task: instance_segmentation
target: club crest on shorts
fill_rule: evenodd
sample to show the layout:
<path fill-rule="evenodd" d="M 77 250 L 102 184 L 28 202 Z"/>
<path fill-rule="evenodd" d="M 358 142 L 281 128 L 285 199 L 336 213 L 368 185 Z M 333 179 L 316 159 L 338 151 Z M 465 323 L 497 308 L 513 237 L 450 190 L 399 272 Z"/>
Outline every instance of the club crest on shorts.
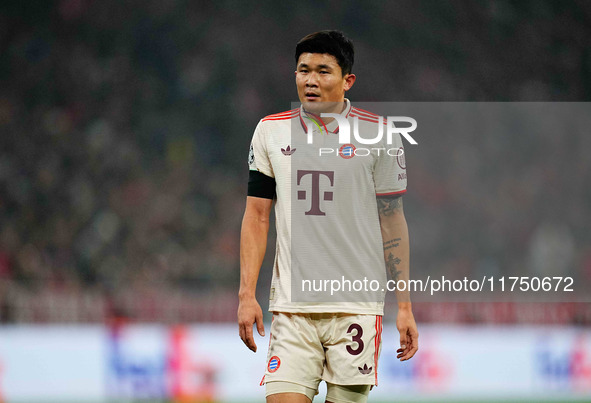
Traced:
<path fill-rule="evenodd" d="M 279 358 L 280 357 L 274 356 L 269 359 L 267 370 L 271 373 L 275 372 L 280 366 L 281 362 Z"/>

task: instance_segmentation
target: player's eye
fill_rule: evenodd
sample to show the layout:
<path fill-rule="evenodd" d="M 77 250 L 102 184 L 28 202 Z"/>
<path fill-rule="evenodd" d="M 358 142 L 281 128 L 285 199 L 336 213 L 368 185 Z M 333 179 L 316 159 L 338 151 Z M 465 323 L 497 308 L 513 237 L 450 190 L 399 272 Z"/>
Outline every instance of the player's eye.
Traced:
<path fill-rule="evenodd" d="M 329 74 L 329 72 L 327 71 L 321 71 L 320 74 Z"/>

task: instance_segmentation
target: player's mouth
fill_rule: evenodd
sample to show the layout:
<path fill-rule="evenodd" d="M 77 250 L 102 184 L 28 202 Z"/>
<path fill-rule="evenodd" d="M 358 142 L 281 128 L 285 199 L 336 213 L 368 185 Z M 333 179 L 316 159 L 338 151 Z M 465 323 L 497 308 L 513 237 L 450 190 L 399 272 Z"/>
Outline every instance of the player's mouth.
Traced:
<path fill-rule="evenodd" d="M 320 95 L 317 94 L 312 92 L 306 92 L 305 95 L 306 100 L 309 101 L 317 101 L 320 99 Z"/>

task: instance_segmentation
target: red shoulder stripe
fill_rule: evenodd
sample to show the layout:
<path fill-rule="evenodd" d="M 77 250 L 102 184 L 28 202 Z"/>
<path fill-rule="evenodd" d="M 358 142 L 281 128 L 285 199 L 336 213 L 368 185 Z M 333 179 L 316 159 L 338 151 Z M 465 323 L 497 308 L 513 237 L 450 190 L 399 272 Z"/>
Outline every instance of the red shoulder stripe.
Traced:
<path fill-rule="evenodd" d="M 262 119 L 263 123 L 265 121 L 273 121 L 284 120 L 288 120 L 293 119 L 297 117 L 297 115 L 293 115 L 295 116 L 288 116 L 276 118 L 268 118 Z"/>
<path fill-rule="evenodd" d="M 296 112 L 300 109 L 296 108 L 291 110 L 290 110 L 277 113 L 271 115 L 271 116 L 276 115 L 290 114 L 291 113 Z"/>
<path fill-rule="evenodd" d="M 368 118 L 355 114 L 351 114 L 352 117 L 356 117 L 360 120 L 366 121 L 374 123 L 379 123 L 378 119 Z M 384 118 L 382 122 L 385 125 L 387 125 L 387 122 Z"/>
<path fill-rule="evenodd" d="M 360 115 L 364 115 L 368 117 L 372 117 L 376 118 L 380 116 L 378 115 L 373 113 L 356 107 L 353 107 L 354 111 L 352 111 Z"/>
<path fill-rule="evenodd" d="M 298 109 L 293 109 L 293 110 L 282 112 L 265 116 L 265 118 L 270 118 L 283 116 L 287 115 L 291 115 L 298 112 Z"/>
<path fill-rule="evenodd" d="M 370 118 L 366 116 L 360 115 L 355 113 L 351 113 L 350 117 L 356 117 L 362 120 L 369 121 L 376 123 L 378 122 L 378 119 L 376 118 Z"/>
<path fill-rule="evenodd" d="M 279 114 L 269 115 L 265 117 L 262 119 L 263 121 L 272 120 L 277 120 L 290 119 L 296 117 L 298 114 L 299 109 L 293 109 L 295 110 L 284 112 Z"/>

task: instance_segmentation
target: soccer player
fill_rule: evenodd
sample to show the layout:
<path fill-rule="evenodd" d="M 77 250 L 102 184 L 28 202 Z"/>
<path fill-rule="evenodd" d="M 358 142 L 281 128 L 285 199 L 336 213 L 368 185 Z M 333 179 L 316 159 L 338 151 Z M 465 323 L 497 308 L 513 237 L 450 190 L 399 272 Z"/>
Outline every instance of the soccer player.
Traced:
<path fill-rule="evenodd" d="M 266 371 L 261 384 L 266 384 L 267 403 L 310 402 L 317 393 L 319 383 L 323 380 L 327 383 L 327 402 L 366 402 L 370 389 L 377 384 L 377 361 L 380 353 L 384 290 L 333 295 L 314 286 L 305 292 L 305 279 L 343 279 L 343 289 L 355 279 L 374 279 L 383 285 L 386 279 L 386 266 L 394 280 L 409 280 L 409 238 L 401 196 L 406 190 L 406 169 L 400 135 L 394 135 L 391 145 L 384 139 L 379 144 L 365 147 L 352 136 L 349 144 L 339 144 L 339 122 L 348 121 L 350 128 L 375 135 L 382 123 L 377 115 L 352 106 L 345 95 L 357 78 L 351 71 L 354 59 L 353 43 L 339 31 L 322 31 L 308 35 L 298 42 L 295 55 L 296 65 L 295 78 L 300 107 L 263 118 L 256 128 L 250 148 L 248 193 L 241 231 L 241 272 L 238 315 L 240 337 L 249 349 L 256 352 L 257 346 L 253 337 L 253 324 L 264 337 L 261 307 L 255 297 L 255 290 L 266 248 L 271 208 L 275 201 L 277 244 L 269 308 L 273 315 Z M 396 324 L 401 335 L 397 358 L 403 361 L 412 358 L 418 349 L 418 333 L 408 292 L 397 291 L 398 313 Z M 388 154 L 383 150 L 394 145 L 400 153 Z M 328 155 L 318 155 L 319 144 Z M 340 114 L 326 117 L 325 113 Z"/>

